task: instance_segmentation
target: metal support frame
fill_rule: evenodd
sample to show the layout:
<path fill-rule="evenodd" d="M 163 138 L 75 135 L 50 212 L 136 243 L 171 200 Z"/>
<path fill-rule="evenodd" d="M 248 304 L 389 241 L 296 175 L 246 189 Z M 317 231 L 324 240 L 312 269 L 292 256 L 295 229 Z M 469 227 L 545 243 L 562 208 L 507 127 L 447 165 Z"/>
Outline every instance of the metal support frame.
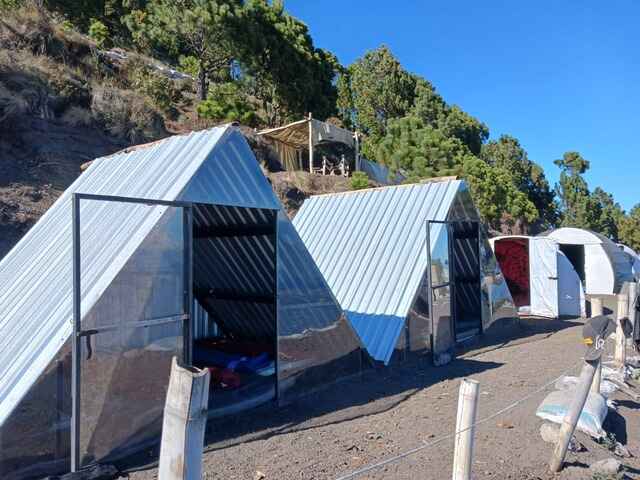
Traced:
<path fill-rule="evenodd" d="M 112 330 L 111 326 L 85 331 L 81 327 L 81 286 L 81 235 L 80 228 L 81 224 L 80 207 L 82 200 L 91 201 L 104 201 L 118 203 L 125 203 L 183 208 L 184 216 L 184 280 L 185 284 L 184 307 L 184 314 L 160 319 L 152 319 L 145 323 L 142 327 L 158 323 L 167 323 L 167 318 L 176 321 L 183 321 L 185 348 L 183 354 L 185 363 L 190 363 L 192 342 L 191 311 L 193 302 L 192 281 L 193 276 L 192 233 L 192 209 L 194 205 L 190 202 L 158 200 L 119 196 L 78 193 L 72 193 L 72 241 L 73 263 L 73 301 L 72 366 L 71 385 L 72 403 L 71 428 L 71 472 L 78 472 L 80 468 L 80 440 L 81 412 L 80 408 L 81 396 L 81 343 L 82 337 Z"/>
<path fill-rule="evenodd" d="M 184 259 L 183 263 L 184 299 L 183 309 L 187 317 L 187 321 L 183 322 L 183 361 L 185 365 L 191 365 L 193 357 L 193 327 L 191 324 L 192 312 L 194 300 L 193 291 L 193 205 L 184 207 L 183 222 Z"/>
<path fill-rule="evenodd" d="M 452 326 L 453 340 L 455 345 L 457 336 L 457 328 L 456 321 L 457 317 L 456 286 L 456 273 L 453 246 L 454 233 L 452 227 L 453 223 L 468 223 L 473 225 L 476 229 L 478 235 L 477 250 L 480 285 L 482 281 L 482 273 L 480 253 L 480 225 L 478 221 L 474 220 L 426 220 L 426 235 L 428 267 L 429 303 L 429 313 L 431 320 L 431 340 L 432 351 L 433 353 L 435 344 L 434 331 L 433 304 L 434 299 L 433 291 L 438 288 L 442 288 L 448 286 L 450 290 Z M 448 239 L 449 271 L 449 281 L 445 284 L 433 286 L 431 272 L 431 224 L 441 224 L 447 229 Z M 479 334 L 482 334 L 484 330 L 483 325 L 482 314 L 480 314 L 480 321 Z M 480 301 L 482 304 L 482 294 L 479 290 Z"/>
<path fill-rule="evenodd" d="M 72 351 L 72 389 L 71 387 L 72 401 L 71 434 L 71 472 L 78 472 L 80 465 L 80 371 L 81 340 L 80 333 L 81 311 L 81 267 L 80 262 L 81 258 L 80 245 L 80 197 L 76 194 L 72 194 L 72 234 L 73 238 L 72 242 L 73 258 L 73 328 Z"/>
<path fill-rule="evenodd" d="M 275 210 L 273 213 L 273 239 L 274 251 L 273 255 L 274 269 L 274 277 L 272 309 L 275 326 L 275 354 L 274 358 L 275 380 L 275 401 L 277 405 L 281 405 L 280 377 L 279 344 L 280 328 L 279 321 L 278 268 L 279 257 L 278 250 L 278 238 L 279 224 L 278 219 L 279 211 Z"/>

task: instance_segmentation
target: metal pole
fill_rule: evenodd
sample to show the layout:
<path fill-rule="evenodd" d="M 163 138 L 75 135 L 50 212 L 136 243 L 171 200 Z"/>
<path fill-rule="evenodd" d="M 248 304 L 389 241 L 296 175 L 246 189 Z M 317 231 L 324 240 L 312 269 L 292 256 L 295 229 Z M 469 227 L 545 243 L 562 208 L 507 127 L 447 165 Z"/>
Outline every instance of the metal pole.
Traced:
<path fill-rule="evenodd" d="M 193 207 L 184 207 L 183 214 L 183 219 L 184 263 L 183 267 L 184 287 L 184 311 L 187 317 L 183 322 L 183 358 L 184 364 L 188 366 L 192 365 L 193 335 L 193 317 L 192 313 L 194 300 L 193 293 Z"/>
<path fill-rule="evenodd" d="M 309 126 L 308 130 L 309 134 L 308 138 L 309 158 L 309 173 L 313 173 L 313 139 L 312 114 L 310 111 L 308 118 L 308 124 Z"/>
<path fill-rule="evenodd" d="M 479 382 L 469 379 L 463 379 L 460 386 L 456 425 L 456 432 L 462 432 L 455 435 L 453 469 L 452 480 L 471 480 L 474 433 L 475 428 L 474 425 L 476 420 L 479 388 Z"/>
<path fill-rule="evenodd" d="M 593 317 L 603 315 L 603 309 L 602 298 L 598 297 L 592 297 L 590 301 L 591 305 L 591 317 Z"/>
<path fill-rule="evenodd" d="M 279 325 L 278 298 L 278 264 L 279 260 L 278 249 L 278 211 L 274 211 L 273 217 L 273 240 L 274 252 L 273 256 L 274 268 L 273 291 L 273 315 L 275 326 L 275 356 L 274 360 L 275 378 L 275 385 L 276 405 L 282 405 L 282 399 L 280 389 L 280 380 L 279 376 L 280 372 L 279 351 L 279 336 L 280 332 Z"/>
<path fill-rule="evenodd" d="M 625 293 L 620 293 L 617 297 L 617 323 L 615 341 L 615 362 L 619 368 L 624 369 L 626 362 L 626 339 L 621 321 L 623 318 L 627 318 L 628 314 L 629 295 Z"/>
<path fill-rule="evenodd" d="M 569 409 L 562 422 L 560 429 L 557 443 L 550 462 L 550 468 L 551 472 L 557 472 L 561 470 L 565 458 L 569 443 L 573 435 L 581 413 L 588 396 L 592 384 L 599 360 L 596 362 L 585 362 L 581 372 L 575 394 Z"/>
<path fill-rule="evenodd" d="M 71 391 L 72 397 L 71 440 L 71 472 L 77 472 L 80 467 L 80 392 L 81 370 L 80 366 L 81 356 L 81 340 L 80 336 L 81 324 L 81 256 L 80 233 L 80 198 L 74 193 L 72 196 L 72 244 L 73 266 L 73 324 L 72 347 L 72 387 Z"/>

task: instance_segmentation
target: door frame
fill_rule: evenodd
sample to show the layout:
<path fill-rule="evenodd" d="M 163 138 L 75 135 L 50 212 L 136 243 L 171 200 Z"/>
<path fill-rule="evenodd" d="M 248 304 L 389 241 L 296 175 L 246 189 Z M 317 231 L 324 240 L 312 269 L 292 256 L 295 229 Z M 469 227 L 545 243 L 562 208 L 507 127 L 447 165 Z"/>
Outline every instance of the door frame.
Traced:
<path fill-rule="evenodd" d="M 436 344 L 434 336 L 435 329 L 434 326 L 434 290 L 440 288 L 449 287 L 450 293 L 451 325 L 451 330 L 453 338 L 453 346 L 456 342 L 456 328 L 455 321 L 456 315 L 455 304 L 455 282 L 451 282 L 455 274 L 454 264 L 451 260 L 452 256 L 451 227 L 452 222 L 439 220 L 427 220 L 426 225 L 426 246 L 428 263 L 427 268 L 429 296 L 429 313 L 431 325 L 431 332 L 430 339 L 432 355 L 436 356 L 435 346 Z M 431 224 L 442 224 L 447 230 L 447 244 L 449 264 L 449 273 L 448 282 L 435 286 L 433 284 L 431 262 Z"/>

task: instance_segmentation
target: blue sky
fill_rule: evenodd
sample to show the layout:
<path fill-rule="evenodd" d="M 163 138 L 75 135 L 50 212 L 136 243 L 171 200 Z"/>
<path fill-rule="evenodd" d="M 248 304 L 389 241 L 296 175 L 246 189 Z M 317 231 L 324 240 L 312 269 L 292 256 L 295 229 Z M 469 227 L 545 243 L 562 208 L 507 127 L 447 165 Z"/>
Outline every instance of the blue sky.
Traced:
<path fill-rule="evenodd" d="M 567 150 L 577 150 L 592 163 L 587 178 L 591 187 L 600 186 L 611 193 L 627 210 L 640 201 L 640 68 L 640 2 L 633 0 L 606 2 L 592 0 L 459 2 L 406 0 L 402 1 L 361 0 L 289 0 L 284 3 L 288 11 L 307 23 L 317 46 L 331 50 L 346 65 L 382 43 L 387 44 L 406 68 L 429 79 L 448 102 L 458 105 L 487 124 L 494 139 L 505 132 L 518 138 L 533 160 L 541 164 L 553 184 L 560 173 L 552 162 Z"/>

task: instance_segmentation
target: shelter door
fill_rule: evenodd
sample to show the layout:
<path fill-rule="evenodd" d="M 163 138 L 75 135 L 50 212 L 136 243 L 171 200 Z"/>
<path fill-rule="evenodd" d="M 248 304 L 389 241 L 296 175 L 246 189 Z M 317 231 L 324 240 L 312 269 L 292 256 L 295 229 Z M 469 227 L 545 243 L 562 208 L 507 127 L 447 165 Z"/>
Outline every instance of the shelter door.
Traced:
<path fill-rule="evenodd" d="M 455 345 L 455 333 L 453 319 L 453 302 L 454 286 L 452 281 L 451 248 L 451 227 L 449 223 L 437 221 L 427 221 L 427 252 L 429 263 L 430 312 L 431 322 L 431 339 L 434 365 L 441 365 L 449 362 L 452 358 L 452 352 Z"/>
<path fill-rule="evenodd" d="M 90 463 L 110 461 L 157 442 L 160 436 L 167 387 L 172 357 L 183 358 L 188 364 L 190 347 L 191 269 L 191 206 L 171 206 L 174 202 L 146 201 L 116 197 L 89 197 L 84 195 L 82 207 L 91 202 L 98 207 L 108 206 L 137 224 L 123 226 L 115 222 L 104 222 L 103 238 L 112 238 L 129 227 L 138 235 L 127 241 L 124 248 L 113 262 L 121 264 L 103 287 L 100 298 L 88 312 L 81 312 L 81 299 L 96 292 L 90 288 L 91 270 L 81 265 L 90 265 L 92 259 L 84 254 L 86 242 L 98 240 L 79 236 L 83 225 L 79 201 L 74 210 L 74 308 L 72 456 L 72 470 L 76 471 Z"/>
<path fill-rule="evenodd" d="M 558 267 L 557 252 L 555 244 L 552 240 L 542 237 L 535 237 L 530 239 L 530 251 L 529 260 L 530 264 L 531 290 L 531 314 L 554 318 L 558 317 L 558 301 L 559 297 L 558 282 Z"/>

